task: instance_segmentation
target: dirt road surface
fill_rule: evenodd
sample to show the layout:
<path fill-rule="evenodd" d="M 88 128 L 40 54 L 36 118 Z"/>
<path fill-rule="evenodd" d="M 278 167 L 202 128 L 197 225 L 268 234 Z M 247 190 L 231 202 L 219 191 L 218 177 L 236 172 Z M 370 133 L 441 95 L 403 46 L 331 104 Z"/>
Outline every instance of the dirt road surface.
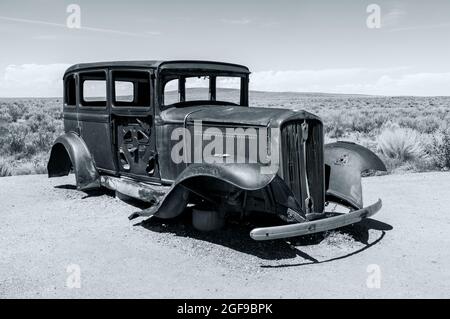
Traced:
<path fill-rule="evenodd" d="M 51 298 L 232 298 L 339 298 L 450 297 L 450 173 L 423 173 L 364 178 L 363 183 L 365 204 L 374 203 L 379 197 L 383 199 L 383 209 L 371 219 L 357 225 L 311 237 L 265 242 L 255 242 L 248 237 L 250 226 L 233 224 L 218 233 L 199 233 L 186 222 L 164 223 L 157 221 L 128 220 L 127 216 L 138 209 L 107 194 L 87 194 L 73 190 L 74 176 L 48 179 L 44 175 L 0 178 L 0 297 Z"/>

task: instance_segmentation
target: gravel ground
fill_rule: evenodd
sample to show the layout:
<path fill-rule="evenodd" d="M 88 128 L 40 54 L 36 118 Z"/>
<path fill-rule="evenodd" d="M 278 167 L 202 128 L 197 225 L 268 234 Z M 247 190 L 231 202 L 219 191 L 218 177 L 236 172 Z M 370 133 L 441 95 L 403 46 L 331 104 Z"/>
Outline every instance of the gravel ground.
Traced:
<path fill-rule="evenodd" d="M 363 179 L 364 194 L 366 204 L 374 203 L 379 196 L 384 202 L 383 210 L 371 219 L 350 227 L 305 238 L 264 242 L 255 242 L 248 237 L 250 225 L 230 224 L 222 231 L 214 233 L 199 233 L 183 220 L 162 223 L 153 219 L 128 221 L 127 216 L 137 208 L 107 194 L 77 192 L 72 185 L 74 180 L 73 176 L 47 180 L 46 176 L 21 176 L 0 178 L 0 212 L 2 220 L 0 227 L 0 298 L 7 298 L 238 298 L 349 298 L 450 297 L 450 215 L 450 173 L 423 173 L 372 177 Z M 70 265 L 80 266 L 80 288 L 67 288 L 67 279 L 72 278 Z M 379 288 L 366 284 L 374 273 L 379 274 Z"/>

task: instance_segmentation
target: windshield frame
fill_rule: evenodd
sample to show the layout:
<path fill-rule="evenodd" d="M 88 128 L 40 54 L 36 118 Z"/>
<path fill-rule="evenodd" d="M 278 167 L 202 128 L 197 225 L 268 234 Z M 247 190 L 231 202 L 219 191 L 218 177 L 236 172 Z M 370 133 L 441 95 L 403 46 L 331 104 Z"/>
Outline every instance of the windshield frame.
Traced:
<path fill-rule="evenodd" d="M 190 106 L 194 104 L 199 105 L 224 105 L 228 106 L 232 105 L 245 107 L 249 105 L 248 100 L 248 92 L 249 74 L 247 73 L 222 71 L 189 70 L 190 71 L 182 70 L 167 70 L 159 73 L 157 78 L 158 96 L 158 103 L 161 110 L 162 110 L 172 107 L 183 107 Z M 217 101 L 216 98 L 217 94 L 216 79 L 218 77 L 231 77 L 240 78 L 240 100 L 239 104 L 227 101 Z M 185 101 L 185 90 L 186 88 L 184 79 L 194 77 L 209 77 L 209 99 L 205 100 L 195 100 Z M 166 105 L 164 103 L 164 91 L 167 83 L 176 79 L 182 79 L 178 81 L 179 86 L 178 89 L 178 94 L 180 94 L 180 101 L 178 102 Z"/>

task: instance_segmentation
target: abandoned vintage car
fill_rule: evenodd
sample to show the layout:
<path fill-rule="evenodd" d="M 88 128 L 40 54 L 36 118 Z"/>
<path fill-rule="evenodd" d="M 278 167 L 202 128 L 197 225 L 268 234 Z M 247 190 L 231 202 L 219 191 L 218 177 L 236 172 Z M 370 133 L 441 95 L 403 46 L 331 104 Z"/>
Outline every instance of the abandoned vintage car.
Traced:
<path fill-rule="evenodd" d="M 246 218 L 251 215 L 270 214 L 279 217 L 280 224 L 252 229 L 250 236 L 256 240 L 266 240 L 311 234 L 355 223 L 380 211 L 382 200 L 363 208 L 361 181 L 361 173 L 367 170 L 387 170 L 381 160 L 369 150 L 353 143 L 339 142 L 324 145 L 323 123 L 320 118 L 306 111 L 276 108 L 258 108 L 249 106 L 249 69 L 236 64 L 202 61 L 134 61 L 77 64 L 69 68 L 64 75 L 64 100 L 63 113 L 65 133 L 54 142 L 48 165 L 49 177 L 63 176 L 73 172 L 78 190 L 108 188 L 122 195 L 148 203 L 147 208 L 130 216 L 130 218 L 153 216 L 163 219 L 175 218 L 191 207 L 193 227 L 206 231 L 220 228 L 228 216 Z M 349 209 L 343 214 L 330 213 L 327 209 L 329 203 L 336 203 Z"/>

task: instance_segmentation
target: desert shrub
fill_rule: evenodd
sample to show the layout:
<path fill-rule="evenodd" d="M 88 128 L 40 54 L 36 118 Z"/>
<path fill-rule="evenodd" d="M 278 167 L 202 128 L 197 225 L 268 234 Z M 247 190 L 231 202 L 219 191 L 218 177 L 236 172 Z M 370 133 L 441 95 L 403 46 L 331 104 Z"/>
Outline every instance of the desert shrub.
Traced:
<path fill-rule="evenodd" d="M 408 127 L 413 128 L 422 133 L 425 133 L 429 134 L 434 132 L 438 130 L 440 126 L 442 121 L 438 116 L 432 115 L 421 115 L 414 119 L 408 119 L 408 117 L 404 117 L 406 118 L 400 120 L 400 125 Z M 408 122 L 409 122 L 408 125 L 404 125 Z"/>
<path fill-rule="evenodd" d="M 362 112 L 360 113 L 356 113 L 356 114 L 352 116 L 351 123 L 351 130 L 357 132 L 368 133 L 372 131 L 376 128 L 378 127 L 378 122 L 374 121 L 374 118 L 372 113 L 371 115 L 366 112 Z"/>
<path fill-rule="evenodd" d="M 10 176 L 13 174 L 13 170 L 12 166 L 9 162 L 2 158 L 0 158 L 0 177 Z"/>
<path fill-rule="evenodd" d="M 12 117 L 6 110 L 7 109 L 0 108 L 0 125 L 4 123 L 9 123 L 13 122 L 13 118 Z"/>
<path fill-rule="evenodd" d="M 9 110 L 8 114 L 10 115 L 13 122 L 15 122 L 19 119 L 26 113 L 27 109 L 22 103 L 14 102 L 9 106 Z"/>
<path fill-rule="evenodd" d="M 7 128 L 7 132 L 2 139 L 1 144 L 2 142 L 2 149 L 8 154 L 12 154 L 21 153 L 25 152 L 26 148 L 25 141 L 29 131 L 29 129 L 25 123 L 11 123 Z"/>
<path fill-rule="evenodd" d="M 450 128 L 446 128 L 448 129 L 443 130 L 437 134 L 434 135 L 431 145 L 431 149 L 430 154 L 436 166 L 440 169 L 450 169 Z"/>
<path fill-rule="evenodd" d="M 17 156 L 14 162 L 14 166 L 13 175 L 19 175 L 42 174 L 46 174 L 47 172 L 46 164 L 48 160 L 48 154 L 40 152 L 34 155 L 30 158 L 19 159 L 18 161 Z"/>
<path fill-rule="evenodd" d="M 46 164 L 47 160 L 42 160 L 38 161 L 35 161 L 34 166 L 34 174 L 47 174 L 47 168 Z"/>
<path fill-rule="evenodd" d="M 325 123 L 325 131 L 333 138 L 339 138 L 343 136 L 345 132 L 345 130 L 341 115 L 339 114 L 333 119 L 326 122 Z"/>
<path fill-rule="evenodd" d="M 404 162 L 423 158 L 425 155 L 420 135 L 417 131 L 409 128 L 393 127 L 388 127 L 383 130 L 378 138 L 378 150 L 385 156 L 392 159 L 396 159 Z"/>
<path fill-rule="evenodd" d="M 16 168 L 15 167 L 14 175 L 30 175 L 34 173 L 34 167 L 33 163 L 29 162 L 24 162 L 26 163 L 22 163 L 18 164 Z"/>

